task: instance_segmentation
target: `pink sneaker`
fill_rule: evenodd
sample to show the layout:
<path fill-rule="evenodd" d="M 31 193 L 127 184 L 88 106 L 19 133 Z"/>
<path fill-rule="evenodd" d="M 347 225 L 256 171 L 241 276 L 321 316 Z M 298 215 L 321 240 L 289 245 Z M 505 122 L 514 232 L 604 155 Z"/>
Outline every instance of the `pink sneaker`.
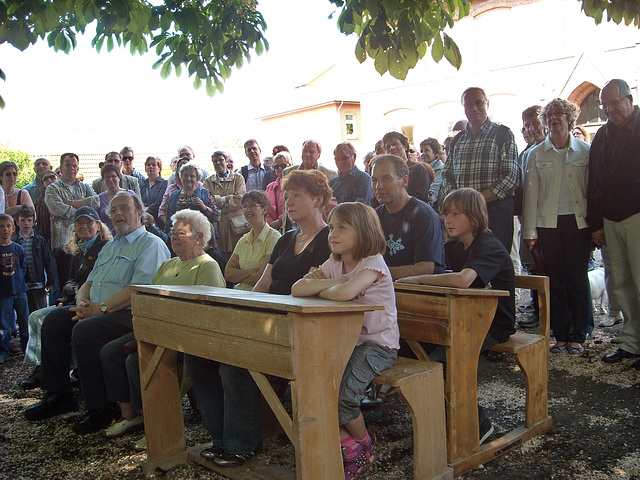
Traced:
<path fill-rule="evenodd" d="M 371 447 L 362 446 L 362 450 L 356 458 L 350 461 L 344 460 L 344 464 L 345 480 L 354 480 L 360 478 L 364 473 L 368 471 L 376 460 L 376 456 L 373 450 L 373 443 Z"/>

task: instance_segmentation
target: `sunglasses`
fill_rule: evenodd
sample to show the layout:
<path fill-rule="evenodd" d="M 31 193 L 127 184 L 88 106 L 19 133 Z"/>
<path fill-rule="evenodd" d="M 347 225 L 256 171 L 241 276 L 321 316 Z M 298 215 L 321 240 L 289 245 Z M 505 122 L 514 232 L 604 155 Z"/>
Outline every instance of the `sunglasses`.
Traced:
<path fill-rule="evenodd" d="M 54 180 L 58 178 L 56 175 L 49 175 L 44 177 L 43 178 L 44 181 Z"/>
<path fill-rule="evenodd" d="M 124 161 L 133 161 L 134 157 L 132 156 L 123 156 L 122 159 Z"/>
<path fill-rule="evenodd" d="M 272 167 L 275 169 L 284 169 L 288 167 L 288 164 L 277 164 Z"/>

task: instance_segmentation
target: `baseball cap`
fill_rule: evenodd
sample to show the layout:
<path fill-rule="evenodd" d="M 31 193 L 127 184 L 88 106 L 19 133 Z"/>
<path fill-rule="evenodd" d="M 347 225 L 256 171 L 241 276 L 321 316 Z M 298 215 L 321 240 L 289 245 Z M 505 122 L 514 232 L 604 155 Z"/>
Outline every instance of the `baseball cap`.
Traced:
<path fill-rule="evenodd" d="M 81 217 L 86 217 L 94 221 L 99 221 L 100 219 L 98 214 L 94 208 L 87 206 L 83 206 L 76 210 L 74 218 L 74 222 L 78 220 Z"/>

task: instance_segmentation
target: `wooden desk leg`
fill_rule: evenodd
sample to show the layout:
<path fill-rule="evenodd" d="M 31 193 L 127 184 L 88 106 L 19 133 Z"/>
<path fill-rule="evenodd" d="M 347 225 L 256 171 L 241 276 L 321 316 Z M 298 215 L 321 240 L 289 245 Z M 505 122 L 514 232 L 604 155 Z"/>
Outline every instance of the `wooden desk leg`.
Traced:
<path fill-rule="evenodd" d="M 338 418 L 338 393 L 344 369 L 358 338 L 363 318 L 362 314 L 334 314 L 330 315 L 301 315 L 293 322 L 292 331 L 293 358 L 295 371 L 291 385 L 294 435 L 298 438 L 294 444 L 296 451 L 296 480 L 321 479 L 337 479 L 344 478 L 344 470 L 340 446 Z M 321 321 L 323 328 L 318 328 Z"/>
<path fill-rule="evenodd" d="M 477 402 L 477 367 L 481 348 L 496 310 L 497 298 L 477 297 L 456 297 L 451 299 L 450 345 L 447 349 L 447 358 L 445 388 L 447 420 L 447 443 L 449 464 L 479 451 L 479 432 Z"/>
<path fill-rule="evenodd" d="M 138 341 L 138 352 L 140 364 L 141 383 L 145 426 L 145 433 L 147 440 L 147 461 L 145 465 L 145 471 L 148 476 L 155 473 L 156 468 L 168 469 L 180 463 L 186 463 L 187 457 L 182 406 L 178 382 L 176 352 L 144 342 Z"/>

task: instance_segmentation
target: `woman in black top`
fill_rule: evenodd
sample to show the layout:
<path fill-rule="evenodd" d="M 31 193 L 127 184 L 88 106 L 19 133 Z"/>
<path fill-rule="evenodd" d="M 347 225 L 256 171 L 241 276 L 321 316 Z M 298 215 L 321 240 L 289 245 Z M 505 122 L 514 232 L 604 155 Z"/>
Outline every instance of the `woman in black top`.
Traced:
<path fill-rule="evenodd" d="M 255 286 L 253 291 L 281 294 L 290 294 L 292 285 L 306 274 L 311 267 L 318 267 L 329 257 L 330 251 L 327 238 L 329 229 L 323 218 L 323 211 L 332 196 L 332 192 L 323 173 L 316 170 L 294 170 L 284 180 L 283 189 L 288 217 L 299 225 L 297 229 L 291 230 L 281 237 L 274 248 L 271 257 L 261 278 Z"/>

